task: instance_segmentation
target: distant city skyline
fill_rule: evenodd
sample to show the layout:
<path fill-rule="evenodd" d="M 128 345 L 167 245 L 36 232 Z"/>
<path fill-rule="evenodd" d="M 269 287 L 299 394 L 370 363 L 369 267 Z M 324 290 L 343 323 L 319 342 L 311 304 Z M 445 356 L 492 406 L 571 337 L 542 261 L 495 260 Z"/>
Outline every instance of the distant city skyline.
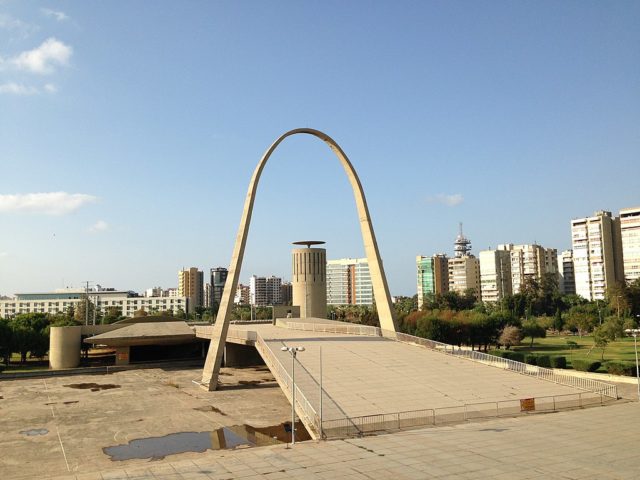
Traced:
<path fill-rule="evenodd" d="M 431 2 L 366 4 L 362 2 L 184 3 L 159 2 L 154 10 L 141 3 L 62 3 L 52 11 L 49 3 L 8 1 L 0 3 L 0 295 L 82 286 L 84 281 L 141 292 L 156 285 L 174 287 L 180 268 L 228 266 L 249 179 L 261 155 L 276 137 L 294 127 L 311 127 L 327 132 L 343 147 L 361 178 L 392 295 L 415 295 L 415 255 L 452 254 L 460 221 L 475 253 L 502 244 L 541 244 L 561 251 L 571 249 L 571 221 L 604 209 L 618 215 L 621 209 L 638 206 L 640 99 L 637 80 L 640 72 L 640 3 L 558 2 L 515 3 Z M 281 145 L 263 174 L 241 277 L 273 275 L 290 279 L 290 242 L 304 237 L 326 240 L 327 258 L 362 258 L 364 254 L 352 192 L 334 155 L 316 138 L 289 138 Z"/>

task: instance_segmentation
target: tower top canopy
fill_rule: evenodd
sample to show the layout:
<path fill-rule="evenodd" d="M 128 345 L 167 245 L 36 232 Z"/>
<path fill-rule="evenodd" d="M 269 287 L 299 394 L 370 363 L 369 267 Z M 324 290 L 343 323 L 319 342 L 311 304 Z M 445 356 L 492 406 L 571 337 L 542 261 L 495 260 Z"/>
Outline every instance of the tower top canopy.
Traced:
<path fill-rule="evenodd" d="M 292 244 L 297 245 L 305 245 L 309 248 L 312 246 L 317 245 L 321 245 L 326 243 L 325 241 L 311 240 L 303 240 L 305 241 L 300 241 L 292 242 Z"/>

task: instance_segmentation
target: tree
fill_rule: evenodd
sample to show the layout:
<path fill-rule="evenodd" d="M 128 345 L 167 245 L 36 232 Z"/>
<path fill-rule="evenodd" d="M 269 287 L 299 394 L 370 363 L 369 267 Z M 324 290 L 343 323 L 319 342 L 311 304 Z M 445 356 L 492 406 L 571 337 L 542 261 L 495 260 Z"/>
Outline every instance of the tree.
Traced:
<path fill-rule="evenodd" d="M 148 313 L 144 310 L 146 309 L 142 308 L 135 311 L 134 312 L 134 318 L 139 317 L 144 317 L 148 316 Z"/>
<path fill-rule="evenodd" d="M 25 363 L 29 352 L 34 356 L 43 357 L 48 350 L 49 336 L 48 332 L 49 326 L 49 319 L 47 314 L 40 313 L 19 314 L 9 322 L 12 332 L 12 346 L 11 350 L 20 354 L 21 358 L 21 363 Z"/>
<path fill-rule="evenodd" d="M 500 345 L 504 345 L 507 350 L 512 346 L 515 346 L 520 344 L 522 337 L 522 332 L 518 327 L 510 325 L 506 325 L 503 329 L 499 337 L 498 342 Z"/>
<path fill-rule="evenodd" d="M 105 313 L 102 319 L 102 324 L 109 324 L 113 323 L 122 319 L 122 311 L 121 307 L 115 306 L 110 306 L 105 309 Z"/>
<path fill-rule="evenodd" d="M 603 324 L 594 329 L 594 346 L 602 349 L 601 360 L 604 360 L 604 354 L 606 346 L 610 343 L 624 336 L 623 321 L 615 316 L 609 316 Z"/>
<path fill-rule="evenodd" d="M 533 343 L 535 338 L 546 338 L 546 331 L 541 325 L 540 326 L 534 318 L 523 323 L 522 329 L 522 333 L 523 337 L 531 337 L 530 347 L 533 347 Z"/>
<path fill-rule="evenodd" d="M 81 295 L 81 301 L 76 304 L 75 310 L 73 316 L 80 324 L 92 323 L 95 317 L 96 311 L 94 303 L 85 295 Z"/>
<path fill-rule="evenodd" d="M 564 326 L 564 322 L 560 308 L 557 308 L 556 311 L 553 322 L 553 326 L 555 330 L 559 332 L 562 331 L 562 330 Z"/>
<path fill-rule="evenodd" d="M 0 355 L 3 359 L 5 364 L 8 366 L 12 351 L 12 330 L 8 320 L 0 318 Z"/>

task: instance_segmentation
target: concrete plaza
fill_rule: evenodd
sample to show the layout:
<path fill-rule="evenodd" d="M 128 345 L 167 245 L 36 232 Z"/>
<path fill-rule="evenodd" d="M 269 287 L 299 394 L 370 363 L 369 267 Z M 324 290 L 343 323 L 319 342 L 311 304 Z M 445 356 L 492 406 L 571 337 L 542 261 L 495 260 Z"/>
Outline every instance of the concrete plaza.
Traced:
<path fill-rule="evenodd" d="M 290 414 L 289 403 L 265 369 L 224 369 L 222 389 L 210 394 L 191 382 L 199 369 L 175 370 L 151 369 L 129 371 L 108 375 L 88 375 L 0 382 L 0 478 L 17 480 L 46 478 L 88 480 L 143 479 L 185 480 L 194 479 L 326 479 L 337 478 L 370 479 L 486 478 L 501 479 L 636 479 L 640 477 L 637 448 L 640 438 L 640 405 L 636 402 L 547 414 L 535 414 L 512 418 L 502 418 L 346 440 L 301 442 L 288 450 L 284 444 L 270 446 L 169 455 L 162 459 L 140 459 L 113 461 L 104 453 L 103 448 L 126 443 L 134 439 L 178 432 L 212 430 L 221 426 L 241 423 L 267 426 L 284 421 Z M 77 384 L 96 384 L 94 391 L 69 387 Z M 629 395 L 635 394 L 635 388 L 628 388 Z"/>

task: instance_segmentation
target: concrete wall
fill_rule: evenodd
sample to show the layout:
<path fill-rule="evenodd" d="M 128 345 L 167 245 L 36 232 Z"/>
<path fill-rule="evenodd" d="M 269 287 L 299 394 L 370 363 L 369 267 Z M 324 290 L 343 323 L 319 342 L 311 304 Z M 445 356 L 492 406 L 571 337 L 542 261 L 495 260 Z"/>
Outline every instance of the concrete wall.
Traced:
<path fill-rule="evenodd" d="M 65 327 L 51 327 L 50 332 L 50 339 L 49 358 L 50 368 L 55 370 L 59 369 L 74 368 L 78 366 L 80 361 L 81 347 L 81 338 L 83 326 L 67 326 Z"/>

